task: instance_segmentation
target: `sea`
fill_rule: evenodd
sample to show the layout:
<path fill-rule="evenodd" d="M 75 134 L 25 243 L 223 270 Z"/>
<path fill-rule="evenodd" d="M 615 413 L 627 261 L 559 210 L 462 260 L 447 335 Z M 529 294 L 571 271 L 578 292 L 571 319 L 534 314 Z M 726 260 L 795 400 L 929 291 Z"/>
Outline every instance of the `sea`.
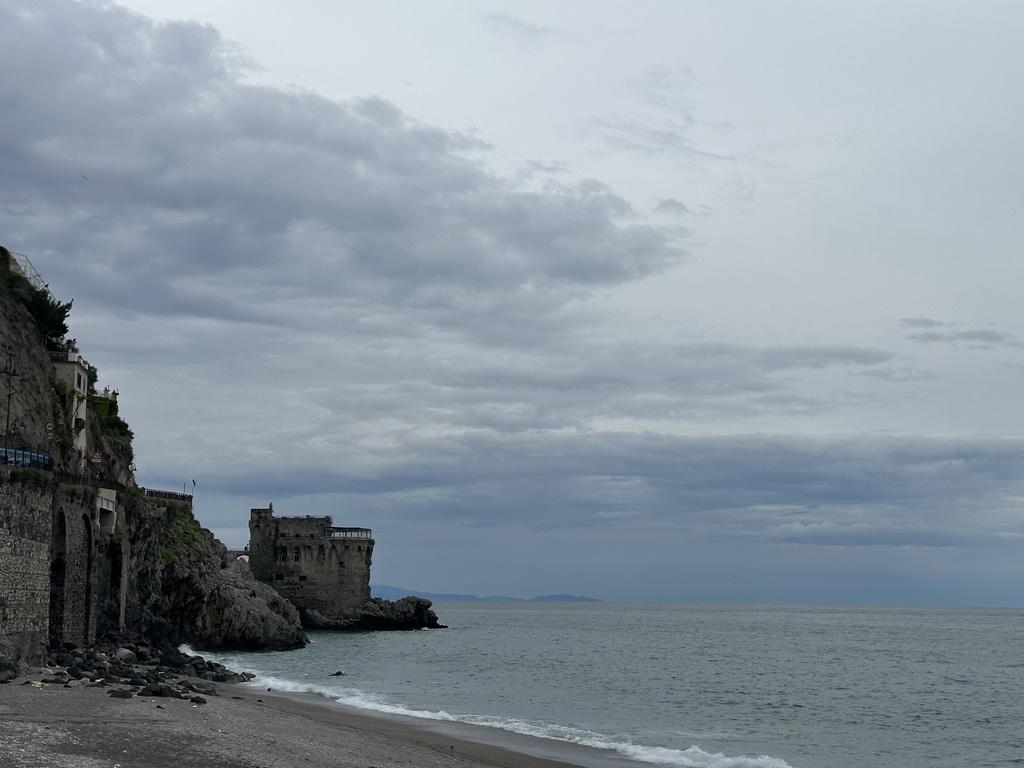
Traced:
<path fill-rule="evenodd" d="M 1024 765 L 1024 609 L 515 602 L 437 602 L 434 607 L 447 629 L 404 632 L 345 633 L 313 632 L 307 648 L 284 652 L 203 654 L 234 669 L 255 673 L 254 689 L 315 693 L 325 706 L 342 706 L 436 722 L 475 724 L 496 737 L 513 732 L 580 750 L 579 765 L 591 765 L 584 752 L 674 768 L 975 768 Z"/>

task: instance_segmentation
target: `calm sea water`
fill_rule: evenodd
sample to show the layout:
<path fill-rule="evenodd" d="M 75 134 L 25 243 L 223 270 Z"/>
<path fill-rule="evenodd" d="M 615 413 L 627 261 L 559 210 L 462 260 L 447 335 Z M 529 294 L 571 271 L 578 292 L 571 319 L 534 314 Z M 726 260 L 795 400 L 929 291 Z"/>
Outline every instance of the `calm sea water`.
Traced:
<path fill-rule="evenodd" d="M 314 633 L 307 649 L 277 653 L 221 654 L 212 657 L 231 667 L 257 673 L 256 686 L 318 693 L 348 705 L 442 720 L 452 719 L 590 745 L 659 765 L 722 768 L 960 768 L 1024 765 L 1024 609 L 953 609 L 585 603 L 438 603 L 435 607 L 447 630 L 395 633 Z"/>

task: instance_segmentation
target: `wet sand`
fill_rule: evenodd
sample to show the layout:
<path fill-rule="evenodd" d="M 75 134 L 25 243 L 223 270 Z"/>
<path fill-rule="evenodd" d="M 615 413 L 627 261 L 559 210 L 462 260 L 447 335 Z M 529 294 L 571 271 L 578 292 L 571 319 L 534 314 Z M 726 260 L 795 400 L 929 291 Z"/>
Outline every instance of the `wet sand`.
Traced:
<path fill-rule="evenodd" d="M 410 718 L 370 715 L 311 696 L 274 693 L 239 685 L 218 684 L 220 696 L 206 698 L 207 704 L 194 704 L 186 700 L 147 697 L 111 698 L 106 688 L 22 685 L 27 680 L 40 680 L 38 674 L 0 685 L 0 766 L 7 768 L 384 768 L 419 766 L 426 768 L 565 768 L 572 765 L 602 768 L 642 765 L 606 752 L 549 740 L 520 736 L 488 728 Z"/>

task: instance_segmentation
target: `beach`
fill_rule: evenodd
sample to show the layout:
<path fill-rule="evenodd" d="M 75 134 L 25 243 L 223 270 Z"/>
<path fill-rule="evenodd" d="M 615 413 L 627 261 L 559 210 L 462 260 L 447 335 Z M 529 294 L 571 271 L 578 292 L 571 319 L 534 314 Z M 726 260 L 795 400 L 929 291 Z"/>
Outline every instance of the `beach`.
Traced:
<path fill-rule="evenodd" d="M 204 705 L 183 699 L 137 696 L 125 700 L 109 696 L 111 688 L 38 684 L 44 675 L 37 674 L 19 678 L 0 686 L 0 766 L 7 768 L 169 768 L 390 768 L 416 766 L 427 768 L 555 768 L 571 765 L 606 766 L 627 764 L 626 760 L 613 760 L 596 750 L 589 757 L 585 748 L 570 745 L 577 759 L 558 759 L 561 744 L 509 734 L 483 734 L 487 740 L 476 741 L 465 737 L 478 730 L 464 724 L 416 724 L 412 718 L 366 715 L 313 696 L 275 693 L 235 684 L 218 684 L 218 696 L 207 697 Z"/>

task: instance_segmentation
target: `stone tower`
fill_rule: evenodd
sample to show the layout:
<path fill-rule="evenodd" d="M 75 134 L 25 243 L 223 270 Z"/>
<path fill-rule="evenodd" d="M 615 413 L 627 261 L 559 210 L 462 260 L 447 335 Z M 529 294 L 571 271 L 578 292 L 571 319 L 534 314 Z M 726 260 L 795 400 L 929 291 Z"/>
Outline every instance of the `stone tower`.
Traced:
<path fill-rule="evenodd" d="M 374 541 L 370 529 L 360 528 L 334 527 L 331 516 L 275 517 L 271 506 L 265 509 L 251 509 L 250 524 L 249 562 L 254 577 L 271 586 L 300 609 L 312 609 L 329 618 L 338 619 L 370 599 L 369 578 Z"/>

